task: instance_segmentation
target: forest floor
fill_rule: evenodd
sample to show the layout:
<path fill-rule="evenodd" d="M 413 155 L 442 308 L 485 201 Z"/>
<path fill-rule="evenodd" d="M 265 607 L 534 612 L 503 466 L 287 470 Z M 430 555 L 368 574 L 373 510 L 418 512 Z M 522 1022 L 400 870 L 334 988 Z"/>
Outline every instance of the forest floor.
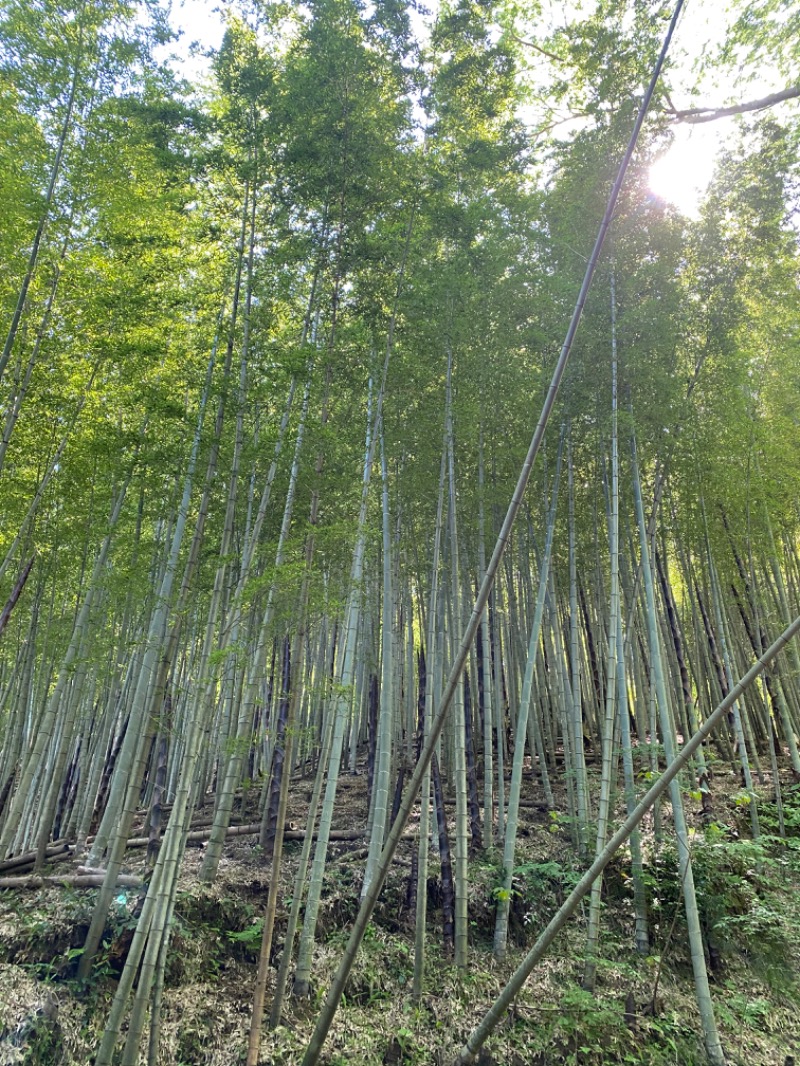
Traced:
<path fill-rule="evenodd" d="M 503 872 L 500 854 L 477 854 L 470 863 L 470 968 L 459 973 L 442 947 L 441 888 L 436 860 L 431 863 L 426 993 L 418 1006 L 412 1002 L 413 920 L 407 894 L 415 834 L 404 839 L 374 915 L 325 1050 L 327 1066 L 414 1064 L 448 1066 L 529 945 L 576 881 L 581 870 L 565 819 L 543 807 L 540 785 L 530 776 L 525 783 L 512 914 L 513 949 L 501 967 L 491 959 L 495 896 Z M 637 955 L 632 947 L 633 913 L 628 854 L 620 853 L 605 874 L 602 950 L 594 995 L 581 990 L 585 940 L 585 911 L 575 915 L 529 982 L 480 1059 L 484 1066 L 598 1066 L 612 1063 L 691 1066 L 704 1063 L 687 948 L 675 852 L 668 833 L 656 849 L 650 817 L 644 835 L 652 943 L 650 956 Z M 785 1066 L 800 1052 L 800 835 L 800 791 L 786 777 L 784 796 L 788 841 L 778 841 L 771 788 L 764 787 L 759 808 L 764 837 L 754 843 L 737 775 L 719 763 L 713 778 L 713 822 L 692 811 L 695 878 L 709 953 L 715 1009 L 728 1061 L 736 1066 Z M 97 890 L 52 887 L 0 892 L 0 1066 L 91 1063 L 135 924 L 138 889 L 120 890 L 88 991 L 80 994 L 73 978 Z M 198 880 L 203 845 L 189 847 L 184 860 L 164 995 L 160 1064 L 226 1066 L 243 1061 L 269 868 L 252 837 L 229 838 L 216 882 L 208 887 Z M 263 1033 L 261 1063 L 298 1064 L 357 910 L 366 842 L 358 839 L 330 843 L 310 1001 L 288 1000 L 280 1028 Z M 366 776 L 342 778 L 334 829 L 359 831 L 367 823 Z M 285 898 L 279 906 L 273 963 L 278 961 L 300 843 L 287 840 L 284 865 Z M 311 780 L 296 780 L 291 788 L 290 821 L 304 826 Z M 235 811 L 235 822 L 256 821 L 253 794 Z M 128 871 L 144 875 L 144 849 L 128 852 Z M 663 825 L 669 825 L 669 806 L 661 811 Z"/>

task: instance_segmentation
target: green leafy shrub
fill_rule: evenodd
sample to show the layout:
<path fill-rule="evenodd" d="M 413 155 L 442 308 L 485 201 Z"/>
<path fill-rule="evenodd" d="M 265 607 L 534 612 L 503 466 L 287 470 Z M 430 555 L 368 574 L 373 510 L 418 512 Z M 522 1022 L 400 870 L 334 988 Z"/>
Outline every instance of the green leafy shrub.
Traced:
<path fill-rule="evenodd" d="M 782 796 L 783 831 L 788 839 L 800 839 L 800 784 L 785 789 Z M 759 803 L 759 816 L 762 827 L 767 833 L 777 836 L 781 826 L 776 803 Z"/>
<path fill-rule="evenodd" d="M 712 966 L 736 955 L 745 956 L 749 964 L 772 970 L 789 968 L 791 924 L 786 921 L 786 887 L 783 877 L 785 862 L 774 851 L 770 837 L 753 840 L 732 838 L 724 827 L 711 825 L 703 838 L 695 838 L 692 845 L 692 862 L 699 913 L 710 951 Z M 678 924 L 683 923 L 683 904 L 677 850 L 673 845 L 663 849 L 646 870 L 646 882 L 650 891 L 649 908 L 655 924 L 664 934 L 668 931 L 677 912 Z M 685 938 L 680 936 L 673 938 L 677 944 Z"/>

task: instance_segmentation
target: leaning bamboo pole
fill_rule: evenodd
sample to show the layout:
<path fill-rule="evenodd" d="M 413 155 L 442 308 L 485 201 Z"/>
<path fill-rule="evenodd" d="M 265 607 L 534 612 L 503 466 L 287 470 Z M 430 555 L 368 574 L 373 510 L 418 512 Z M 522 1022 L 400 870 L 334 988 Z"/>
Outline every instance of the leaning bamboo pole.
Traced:
<path fill-rule="evenodd" d="M 800 632 L 799 615 L 765 651 L 704 722 L 641 800 L 608 842 L 559 909 L 467 1040 L 453 1066 L 470 1066 L 476 1061 L 481 1048 L 500 1022 L 538 963 L 590 890 L 595 881 L 657 801 L 671 786 L 677 777 L 689 764 L 694 754 L 726 716 L 735 701 L 743 695 L 764 671 L 767 666 Z"/>
<path fill-rule="evenodd" d="M 649 84 L 639 108 L 630 139 L 611 190 L 606 207 L 545 401 L 483 581 L 481 585 L 455 661 L 443 691 L 427 742 L 422 751 L 377 866 L 375 877 L 369 892 L 362 902 L 343 956 L 330 988 L 302 1062 L 302 1066 L 315 1066 L 336 1013 L 365 932 L 426 771 L 431 762 L 459 680 L 483 614 L 512 530 L 559 391 L 594 275 L 627 171 L 685 0 L 678 0 Z"/>

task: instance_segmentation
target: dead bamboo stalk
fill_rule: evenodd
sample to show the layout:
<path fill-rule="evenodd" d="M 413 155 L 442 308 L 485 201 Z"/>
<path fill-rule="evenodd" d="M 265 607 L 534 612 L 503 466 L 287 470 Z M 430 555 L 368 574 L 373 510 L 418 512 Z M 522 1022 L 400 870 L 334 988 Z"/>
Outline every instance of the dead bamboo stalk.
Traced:
<path fill-rule="evenodd" d="M 35 862 L 37 855 L 37 851 L 29 851 L 0 861 L 0 872 L 5 872 L 11 870 L 22 868 Z M 66 840 L 59 840 L 48 846 L 45 857 L 49 859 L 69 855 L 70 847 Z"/>
<path fill-rule="evenodd" d="M 25 876 L 0 878 L 0 889 L 25 889 L 52 886 L 67 886 L 85 888 L 95 888 L 103 885 L 106 871 L 100 871 L 89 874 L 77 874 L 54 876 L 29 875 Z M 122 887 L 140 887 L 143 883 L 141 879 L 132 875 L 121 874 L 117 877 L 116 884 Z"/>
<path fill-rule="evenodd" d="M 226 837 L 258 835 L 261 827 L 259 822 L 240 826 L 229 826 L 226 832 Z M 363 832 L 344 830 L 331 830 L 330 839 L 334 841 L 355 841 L 364 838 Z M 187 833 L 187 842 L 202 842 L 209 839 L 212 827 L 210 824 L 207 828 Z M 287 829 L 284 834 L 284 840 L 299 841 L 306 839 L 306 830 Z M 149 837 L 138 837 L 128 839 L 127 848 L 132 849 L 146 847 L 148 843 Z M 317 835 L 315 831 L 312 835 L 315 839 Z"/>

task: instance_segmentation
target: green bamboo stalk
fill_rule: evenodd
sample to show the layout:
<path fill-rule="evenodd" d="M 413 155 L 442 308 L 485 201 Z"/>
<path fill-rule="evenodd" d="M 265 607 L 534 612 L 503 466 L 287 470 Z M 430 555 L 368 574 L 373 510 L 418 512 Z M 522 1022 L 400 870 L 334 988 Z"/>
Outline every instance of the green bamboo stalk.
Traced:
<path fill-rule="evenodd" d="M 719 1039 L 709 985 L 691 861 L 688 836 L 679 783 L 675 779 L 669 788 L 678 847 L 680 874 L 686 913 L 691 957 L 696 993 L 707 1056 L 712 1066 L 724 1066 L 725 1056 Z M 669 715 L 669 705 L 662 663 L 649 547 L 644 515 L 638 469 L 635 440 L 632 435 L 631 444 L 634 497 L 639 528 L 652 669 L 666 758 L 669 765 L 675 761 L 675 738 Z"/>
<path fill-rule="evenodd" d="M 374 867 L 383 845 L 388 814 L 387 808 L 393 735 L 394 695 L 394 651 L 392 562 L 387 468 L 383 436 L 381 432 L 382 516 L 383 559 L 383 611 L 381 627 L 382 653 L 382 676 L 379 709 L 375 774 L 373 785 L 372 818 L 370 842 L 362 889 L 362 896 L 366 893 L 373 875 Z"/>
<path fill-rule="evenodd" d="M 562 426 L 548 516 L 546 540 L 540 569 L 539 584 L 533 620 L 530 633 L 526 666 L 521 698 L 516 720 L 514 753 L 509 791 L 508 812 L 504 840 L 503 867 L 503 885 L 497 897 L 493 952 L 496 959 L 503 961 L 507 950 L 508 927 L 513 881 L 518 817 L 525 749 L 525 744 L 535 667 L 541 632 L 543 613 L 547 591 L 558 499 L 558 494 L 565 430 Z"/>
<path fill-rule="evenodd" d="M 601 781 L 597 815 L 596 853 L 600 854 L 605 846 L 611 810 L 611 797 L 617 770 L 617 756 L 614 741 L 620 710 L 618 706 L 617 671 L 619 664 L 618 631 L 621 625 L 621 615 L 619 569 L 619 499 L 617 343 L 615 273 L 612 264 L 610 284 L 611 324 L 611 375 L 612 379 L 611 476 L 608 528 L 610 571 L 610 613 L 606 686 L 605 713 L 602 732 Z M 595 988 L 597 955 L 599 946 L 602 879 L 600 875 L 592 886 L 588 923 L 586 959 L 582 984 L 590 992 Z"/>
<path fill-rule="evenodd" d="M 440 663 L 441 657 L 436 655 L 437 623 L 439 608 L 439 574 L 442 534 L 445 480 L 447 456 L 446 429 L 441 454 L 436 517 L 435 521 L 428 614 L 428 624 L 425 646 L 426 656 L 426 683 L 423 734 L 423 748 L 429 736 L 436 698 L 434 671 L 434 664 Z M 429 859 L 430 813 L 431 791 L 431 774 L 429 766 L 422 779 L 418 853 L 414 969 L 412 985 L 412 996 L 417 1003 L 422 998 L 425 966 L 427 911 L 427 882 Z"/>

